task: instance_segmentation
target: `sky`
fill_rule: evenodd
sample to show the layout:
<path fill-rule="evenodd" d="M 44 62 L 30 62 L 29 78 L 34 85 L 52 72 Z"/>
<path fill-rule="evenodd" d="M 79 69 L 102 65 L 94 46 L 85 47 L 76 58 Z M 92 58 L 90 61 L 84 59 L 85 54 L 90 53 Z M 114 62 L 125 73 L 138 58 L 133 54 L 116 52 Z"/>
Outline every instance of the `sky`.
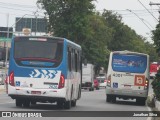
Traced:
<path fill-rule="evenodd" d="M 135 30 L 138 35 L 142 35 L 144 37 L 149 41 L 151 41 L 151 35 L 152 35 L 151 31 L 155 29 L 156 25 L 158 24 L 158 20 L 159 16 L 158 10 L 160 10 L 160 5 L 154 5 L 150 6 L 150 2 L 154 3 L 158 3 L 160 4 L 160 0 L 98 0 L 94 2 L 97 11 L 101 12 L 104 10 L 102 9 L 111 10 L 118 14 L 122 16 L 122 22 L 127 25 L 132 29 Z M 39 17 L 44 17 L 43 10 L 37 9 L 36 2 L 38 0 L 0 0 L 0 26 L 7 27 L 7 26 L 12 27 L 10 26 L 14 27 L 15 21 L 15 17 L 23 17 L 21 16 L 28 17 L 35 17 L 35 15 Z M 149 12 L 147 11 L 148 9 L 149 11 Z"/>

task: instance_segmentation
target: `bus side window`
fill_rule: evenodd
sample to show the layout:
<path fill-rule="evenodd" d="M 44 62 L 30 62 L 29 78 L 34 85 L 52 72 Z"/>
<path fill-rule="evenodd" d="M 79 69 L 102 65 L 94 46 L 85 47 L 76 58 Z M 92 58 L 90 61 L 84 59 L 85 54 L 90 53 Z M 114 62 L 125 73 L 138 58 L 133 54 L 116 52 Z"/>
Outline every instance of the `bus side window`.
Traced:
<path fill-rule="evenodd" d="M 72 70 L 71 63 L 71 51 L 69 47 L 68 48 L 68 70 L 71 71 Z"/>
<path fill-rule="evenodd" d="M 75 56 L 74 58 L 75 54 L 75 50 L 73 48 L 72 51 L 72 58 L 71 56 L 72 60 L 71 65 L 72 63 L 71 67 L 72 65 L 72 70 L 75 71 Z"/>
<path fill-rule="evenodd" d="M 75 54 L 75 67 L 77 73 L 79 70 L 79 52 L 76 51 Z"/>

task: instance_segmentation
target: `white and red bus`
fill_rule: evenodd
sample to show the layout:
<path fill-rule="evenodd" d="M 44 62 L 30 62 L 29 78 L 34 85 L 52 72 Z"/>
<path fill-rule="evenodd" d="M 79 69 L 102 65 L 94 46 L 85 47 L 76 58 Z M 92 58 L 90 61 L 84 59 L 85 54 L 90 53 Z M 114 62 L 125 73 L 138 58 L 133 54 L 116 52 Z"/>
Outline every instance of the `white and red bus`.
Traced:
<path fill-rule="evenodd" d="M 116 102 L 116 97 L 126 99 L 124 100 L 131 99 L 136 99 L 136 102 L 141 105 L 145 105 L 145 101 L 147 98 L 148 94 L 148 90 L 149 72 L 149 55 L 142 53 L 127 51 L 115 51 L 110 53 L 109 63 L 108 68 L 107 78 L 106 93 L 106 102 Z"/>

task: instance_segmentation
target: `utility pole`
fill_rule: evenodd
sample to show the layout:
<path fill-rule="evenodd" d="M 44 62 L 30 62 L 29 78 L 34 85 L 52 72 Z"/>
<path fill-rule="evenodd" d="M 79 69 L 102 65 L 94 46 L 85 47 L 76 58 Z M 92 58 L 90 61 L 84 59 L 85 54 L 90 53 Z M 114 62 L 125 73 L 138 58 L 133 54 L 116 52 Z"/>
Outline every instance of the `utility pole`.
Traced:
<path fill-rule="evenodd" d="M 5 41 L 4 43 L 4 47 L 6 50 L 6 54 L 4 62 L 4 67 L 7 68 L 7 64 L 8 54 L 8 41 Z M 9 39 L 9 12 L 7 15 L 7 29 L 8 27 L 7 34 L 7 39 Z"/>
<path fill-rule="evenodd" d="M 160 4 L 160 3 L 156 3 L 150 2 L 149 4 L 150 6 L 155 5 L 159 6 Z M 159 9 L 158 13 L 159 11 L 159 23 L 160 21 L 160 6 Z"/>

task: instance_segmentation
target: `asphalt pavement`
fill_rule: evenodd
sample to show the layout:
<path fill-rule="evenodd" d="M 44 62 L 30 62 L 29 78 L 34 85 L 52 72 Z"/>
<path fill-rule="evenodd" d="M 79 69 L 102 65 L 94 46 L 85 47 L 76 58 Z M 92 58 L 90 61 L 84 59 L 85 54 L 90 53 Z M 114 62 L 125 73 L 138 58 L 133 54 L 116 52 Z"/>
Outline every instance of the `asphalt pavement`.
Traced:
<path fill-rule="evenodd" d="M 5 85 L 0 85 L 0 94 L 4 92 L 5 90 Z"/>

